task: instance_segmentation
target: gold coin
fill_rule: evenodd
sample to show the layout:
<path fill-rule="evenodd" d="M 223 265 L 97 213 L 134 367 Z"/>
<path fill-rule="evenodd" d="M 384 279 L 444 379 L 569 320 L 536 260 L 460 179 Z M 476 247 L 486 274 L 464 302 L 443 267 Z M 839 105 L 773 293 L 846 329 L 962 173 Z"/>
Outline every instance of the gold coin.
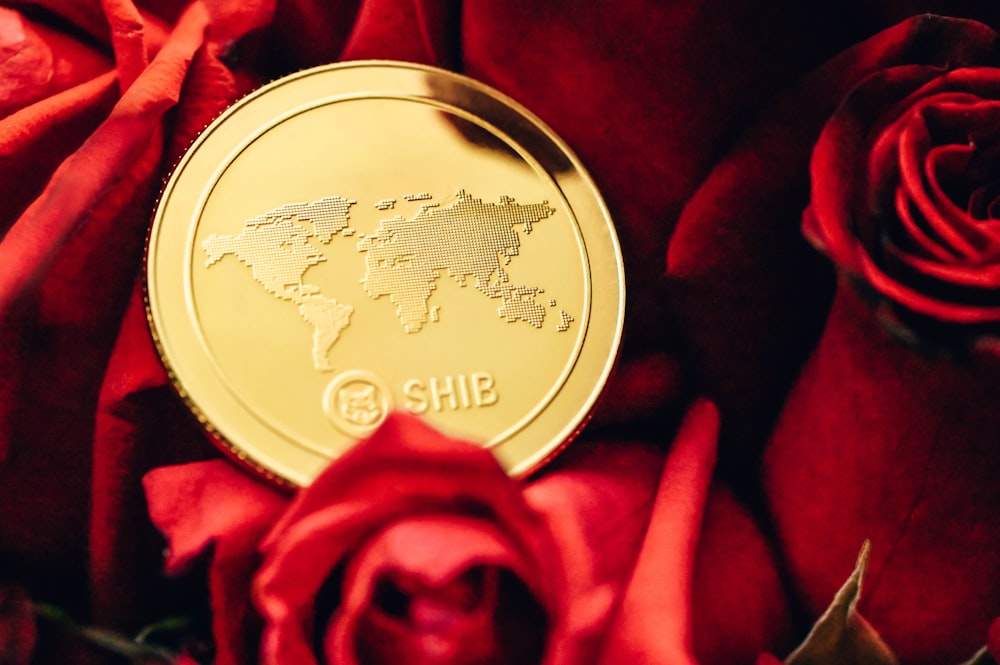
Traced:
<path fill-rule="evenodd" d="M 272 479 L 306 486 L 330 461 L 376 429 L 392 410 L 417 414 L 442 431 L 486 445 L 512 475 L 529 474 L 579 431 L 605 384 L 617 354 L 623 322 L 624 276 L 617 236 L 601 196 L 575 156 L 541 121 L 504 95 L 462 75 L 407 63 L 364 61 L 319 67 L 275 81 L 238 102 L 207 128 L 180 161 L 162 193 L 149 238 L 147 256 L 147 311 L 158 349 L 179 393 L 225 449 Z"/>

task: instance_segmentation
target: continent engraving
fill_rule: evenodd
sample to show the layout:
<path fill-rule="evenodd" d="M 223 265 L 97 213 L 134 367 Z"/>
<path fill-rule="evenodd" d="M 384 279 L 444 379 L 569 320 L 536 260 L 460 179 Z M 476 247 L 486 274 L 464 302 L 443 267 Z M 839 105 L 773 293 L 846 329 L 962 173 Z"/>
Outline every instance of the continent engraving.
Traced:
<path fill-rule="evenodd" d="M 317 286 L 303 282 L 305 271 L 326 260 L 326 256 L 307 241 L 312 237 L 324 244 L 330 243 L 335 234 L 342 233 L 348 236 L 349 209 L 357 202 L 333 195 L 311 203 L 296 203 L 284 205 L 244 222 L 243 230 L 237 236 L 212 234 L 202 242 L 202 248 L 207 255 L 206 267 L 210 267 L 231 254 L 251 269 L 253 278 L 275 297 L 296 303 L 301 317 L 313 327 L 313 362 L 317 370 L 326 371 L 333 369 L 327 355 L 344 329 L 349 325 L 353 307 L 338 303 L 335 299 L 323 296 Z M 312 230 L 295 222 L 311 223 Z"/>
<path fill-rule="evenodd" d="M 329 354 L 349 324 L 355 308 L 323 294 L 319 286 L 304 281 L 306 271 L 328 259 L 311 240 L 328 245 L 335 236 L 350 237 L 358 233 L 357 251 L 365 255 L 366 272 L 360 282 L 373 301 L 385 296 L 396 306 L 396 313 L 406 333 L 417 333 L 429 322 L 441 321 L 440 306 L 428 302 L 443 271 L 464 287 L 471 277 L 476 291 L 499 302 L 497 316 L 507 322 L 525 322 L 537 329 L 543 326 L 547 309 L 535 299 L 545 291 L 540 287 L 511 283 L 505 268 L 520 251 L 520 231 L 530 235 L 534 225 L 557 212 L 546 202 L 519 205 L 512 197 L 500 196 L 497 203 L 485 202 L 460 190 L 454 201 L 443 207 L 437 203 L 422 203 L 412 219 L 401 216 L 381 220 L 375 233 L 366 235 L 349 226 L 351 208 L 357 201 L 335 195 L 312 202 L 285 204 L 244 222 L 238 235 L 211 234 L 202 243 L 208 269 L 231 254 L 250 269 L 253 279 L 275 298 L 297 304 L 300 317 L 313 328 L 312 361 L 318 371 L 334 370 Z M 556 331 L 567 331 L 574 318 L 561 309 Z M 350 398 L 368 394 L 354 389 L 340 395 L 340 404 L 360 403 Z M 398 200 L 389 197 L 374 204 L 379 211 L 393 208 Z M 430 193 L 404 195 L 408 202 L 430 201 Z M 431 398 L 435 404 L 451 392 L 431 387 Z M 351 408 L 352 417 L 343 412 L 340 417 L 357 420 L 365 410 Z M 549 307 L 555 307 L 555 300 L 548 300 Z"/>
<path fill-rule="evenodd" d="M 418 333 L 432 316 L 428 301 L 443 270 L 461 286 L 472 276 L 475 289 L 487 297 L 502 301 L 497 314 L 508 322 L 524 321 L 537 328 L 542 326 L 546 310 L 533 299 L 542 289 L 535 287 L 511 284 L 504 268 L 519 251 L 521 240 L 515 227 L 520 227 L 526 235 L 531 233 L 532 226 L 556 212 L 546 202 L 522 205 L 510 197 L 501 196 L 498 203 L 487 203 L 459 190 L 456 201 L 445 207 L 432 203 L 423 205 L 411 220 L 400 216 L 382 220 L 376 232 L 358 242 L 358 250 L 366 253 L 367 272 L 362 281 L 366 291 L 374 300 L 386 295 L 396 306 L 396 312 L 407 333 Z"/>
<path fill-rule="evenodd" d="M 560 322 L 556 329 L 559 332 L 565 332 L 570 329 L 570 325 L 575 319 L 571 315 L 564 311 L 561 308 L 559 312 L 560 316 Z"/>

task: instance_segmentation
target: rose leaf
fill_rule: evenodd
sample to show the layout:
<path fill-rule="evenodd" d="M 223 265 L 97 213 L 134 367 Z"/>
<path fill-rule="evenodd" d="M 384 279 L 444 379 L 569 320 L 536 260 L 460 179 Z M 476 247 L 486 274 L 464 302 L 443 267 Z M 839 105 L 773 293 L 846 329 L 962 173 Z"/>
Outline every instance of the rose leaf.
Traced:
<path fill-rule="evenodd" d="M 867 567 L 871 543 L 866 540 L 862 547 L 854 571 L 838 592 L 826 612 L 820 617 L 803 643 L 785 659 L 785 665 L 898 665 L 897 659 L 875 630 L 857 611 L 857 605 L 860 595 L 862 581 Z"/>
<path fill-rule="evenodd" d="M 990 654 L 987 647 L 983 647 L 969 660 L 961 665 L 997 665 L 997 662 Z"/>

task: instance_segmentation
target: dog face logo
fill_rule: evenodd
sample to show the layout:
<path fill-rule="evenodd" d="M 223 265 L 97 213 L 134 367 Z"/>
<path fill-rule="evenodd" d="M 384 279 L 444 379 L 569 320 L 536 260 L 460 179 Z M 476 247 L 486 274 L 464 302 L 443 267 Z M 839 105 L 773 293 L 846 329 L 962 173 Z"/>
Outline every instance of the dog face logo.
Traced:
<path fill-rule="evenodd" d="M 378 395 L 378 388 L 372 384 L 356 382 L 341 388 L 337 394 L 338 409 L 342 417 L 347 421 L 357 426 L 364 427 L 374 424 L 384 415 Z"/>

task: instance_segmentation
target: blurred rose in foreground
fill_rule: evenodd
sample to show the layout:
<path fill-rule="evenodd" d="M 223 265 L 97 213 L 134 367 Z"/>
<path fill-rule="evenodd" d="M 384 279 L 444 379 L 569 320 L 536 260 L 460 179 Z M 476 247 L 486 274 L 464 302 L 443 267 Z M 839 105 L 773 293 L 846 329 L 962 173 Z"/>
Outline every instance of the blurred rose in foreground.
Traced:
<path fill-rule="evenodd" d="M 610 598 L 571 597 L 568 577 L 575 573 L 541 515 L 527 506 L 519 486 L 508 478 L 488 451 L 447 439 L 416 420 L 398 418 L 381 427 L 372 439 L 334 463 L 289 509 L 261 546 L 265 559 L 256 580 L 256 603 L 266 623 L 262 657 L 265 662 L 396 663 L 577 663 L 582 656 L 570 644 L 585 627 L 575 625 L 570 611 L 606 611 Z"/>
<path fill-rule="evenodd" d="M 594 656 L 617 594 L 638 552 L 657 481 L 660 456 L 641 445 L 589 446 L 562 457 L 547 475 L 528 484 L 509 478 L 488 450 L 443 436 L 415 418 L 392 417 L 373 435 L 340 458 L 292 500 L 221 461 L 159 468 L 145 479 L 151 518 L 170 540 L 168 572 L 179 573 L 211 549 L 209 577 L 218 665 L 253 662 L 261 634 L 260 660 L 269 663 L 583 663 Z M 250 608 L 251 586 L 257 612 Z"/>

